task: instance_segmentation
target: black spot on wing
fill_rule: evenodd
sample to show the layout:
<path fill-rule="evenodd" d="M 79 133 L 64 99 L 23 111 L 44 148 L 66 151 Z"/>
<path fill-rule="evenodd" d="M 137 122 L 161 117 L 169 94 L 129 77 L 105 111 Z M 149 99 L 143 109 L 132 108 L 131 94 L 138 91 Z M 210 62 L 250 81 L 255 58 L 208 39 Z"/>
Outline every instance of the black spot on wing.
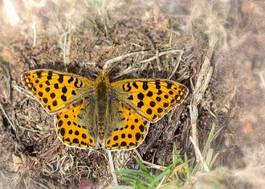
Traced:
<path fill-rule="evenodd" d="M 171 89 L 173 84 L 171 82 L 167 82 L 167 89 Z"/>
<path fill-rule="evenodd" d="M 140 108 L 145 105 L 144 104 L 141 100 L 140 102 L 137 103 L 137 107 Z"/>
<path fill-rule="evenodd" d="M 73 138 L 73 143 L 79 143 L 79 141 L 76 137 L 74 140 Z"/>
<path fill-rule="evenodd" d="M 71 76 L 69 80 L 68 78 L 68 82 L 69 84 L 74 81 L 74 78 L 72 77 Z"/>
<path fill-rule="evenodd" d="M 141 132 L 144 132 L 145 128 L 143 125 L 140 125 L 139 128 Z"/>
<path fill-rule="evenodd" d="M 63 94 L 64 93 L 67 93 L 67 89 L 65 85 L 62 89 Z"/>
<path fill-rule="evenodd" d="M 50 96 L 53 100 L 54 99 L 56 95 L 54 94 L 56 93 L 51 93 Z"/>
<path fill-rule="evenodd" d="M 61 83 L 63 83 L 63 79 L 64 81 L 63 76 L 64 75 L 59 74 L 58 82 L 59 81 Z"/>
<path fill-rule="evenodd" d="M 155 81 L 156 89 L 160 89 L 161 87 L 160 81 L 158 80 Z"/>
<path fill-rule="evenodd" d="M 153 92 L 152 91 L 148 91 L 146 95 L 146 96 L 151 97 L 153 96 Z"/>
<path fill-rule="evenodd" d="M 151 115 L 152 113 L 152 109 L 148 108 L 146 111 L 147 114 Z"/>
<path fill-rule="evenodd" d="M 53 75 L 51 71 L 48 71 L 48 74 L 47 79 L 50 80 L 52 79 L 52 75 Z"/>
<path fill-rule="evenodd" d="M 131 95 L 127 98 L 130 100 L 133 100 L 133 95 Z"/>
<path fill-rule="evenodd" d="M 148 89 L 148 85 L 147 81 L 144 81 L 143 84 L 143 89 L 146 90 Z"/>
<path fill-rule="evenodd" d="M 61 95 L 61 99 L 64 101 L 67 101 L 67 97 L 65 95 Z"/>
<path fill-rule="evenodd" d="M 140 133 L 136 133 L 135 136 L 136 140 L 139 141 L 141 137 L 141 134 Z"/>
<path fill-rule="evenodd" d="M 37 71 L 36 73 L 38 78 L 41 78 L 42 76 L 42 72 L 41 71 Z"/>
<path fill-rule="evenodd" d="M 132 88 L 129 82 L 125 84 L 123 84 L 122 89 L 123 87 L 123 91 L 128 92 L 129 92 Z"/>
<path fill-rule="evenodd" d="M 153 107 L 157 104 L 153 101 L 151 101 L 150 104 L 151 107 Z"/>
<path fill-rule="evenodd" d="M 58 89 L 59 88 L 59 84 L 57 83 L 55 83 L 54 86 L 55 89 Z"/>
<path fill-rule="evenodd" d="M 143 93 L 139 93 L 137 96 L 139 100 L 143 100 L 144 98 L 144 94 Z"/>
<path fill-rule="evenodd" d="M 136 82 L 132 82 L 134 83 L 131 85 L 135 86 L 133 87 L 137 89 L 139 88 Z"/>

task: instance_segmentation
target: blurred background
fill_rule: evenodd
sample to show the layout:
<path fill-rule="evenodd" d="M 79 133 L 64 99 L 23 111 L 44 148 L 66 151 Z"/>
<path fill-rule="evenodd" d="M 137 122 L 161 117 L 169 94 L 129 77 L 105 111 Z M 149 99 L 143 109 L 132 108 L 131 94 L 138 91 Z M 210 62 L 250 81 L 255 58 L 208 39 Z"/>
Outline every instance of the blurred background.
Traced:
<path fill-rule="evenodd" d="M 108 161 L 103 152 L 67 148 L 56 139 L 51 117 L 44 112 L 38 104 L 24 95 L 20 77 L 23 72 L 35 68 L 50 68 L 93 77 L 97 66 L 102 66 L 109 60 L 132 53 L 136 54 L 125 57 L 121 64 L 116 64 L 115 73 L 113 79 L 135 77 L 160 77 L 173 79 L 183 83 L 189 87 L 190 94 L 186 102 L 174 112 L 154 125 L 143 144 L 138 148 L 138 152 L 144 160 L 156 165 L 167 166 L 173 162 L 172 154 L 175 144 L 180 157 L 194 171 L 188 176 L 188 170 L 179 173 L 176 169 L 155 185 L 158 188 L 265 188 L 265 148 L 265 94 L 265 2 L 257 0 L 144 0 L 31 0 L 1 0 L 0 5 L 0 148 L 0 188 L 103 188 L 112 185 L 112 176 L 108 169 Z M 115 167 L 120 168 L 120 160 L 123 168 L 140 169 L 130 152 L 114 153 Z M 206 161 L 198 160 L 197 146 Z M 149 167 L 151 175 L 158 175 L 159 171 Z M 118 179 L 121 185 L 127 183 L 122 176 Z M 188 137 L 195 137 L 195 145 Z M 211 139 L 208 143 L 211 132 L 215 133 Z M 141 188 L 152 188 L 149 184 Z M 130 183 L 127 187 L 136 187 Z M 206 162 L 208 168 L 202 166 Z M 194 169 L 198 163 L 200 168 Z M 204 154 L 206 146 L 208 153 Z M 207 161 L 210 155 L 211 162 Z"/>

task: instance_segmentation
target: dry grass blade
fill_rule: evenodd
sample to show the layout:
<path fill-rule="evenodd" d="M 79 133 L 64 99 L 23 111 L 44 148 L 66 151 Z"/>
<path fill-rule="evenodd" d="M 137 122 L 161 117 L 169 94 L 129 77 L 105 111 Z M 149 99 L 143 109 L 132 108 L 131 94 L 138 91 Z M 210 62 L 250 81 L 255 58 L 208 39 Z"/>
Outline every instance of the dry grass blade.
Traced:
<path fill-rule="evenodd" d="M 198 76 L 195 87 L 193 93 L 190 106 L 189 105 L 191 123 L 192 137 L 192 138 L 194 142 L 194 146 L 198 146 L 197 128 L 198 110 L 198 106 L 201 101 L 206 90 L 209 84 L 210 80 L 212 76 L 213 70 L 210 60 L 213 52 L 211 48 L 205 56 L 200 70 L 198 74 Z M 196 153 L 199 151 L 195 150 L 196 160 L 196 161 L 200 161 L 200 154 Z"/>
<path fill-rule="evenodd" d="M 11 94 L 11 78 L 9 65 L 5 62 L 0 60 L 0 80 L 3 76 L 5 83 L 5 87 L 6 85 L 7 90 L 3 90 L 5 89 L 3 87 L 0 94 L 3 93 L 5 94 L 3 94 L 6 99 L 10 99 L 12 95 Z"/>
<path fill-rule="evenodd" d="M 137 55 L 142 54 L 142 55 L 146 53 L 146 51 L 140 51 L 138 52 L 134 52 L 122 55 L 109 60 L 104 63 L 103 69 L 105 70 L 109 70 L 111 67 L 111 66 L 115 66 L 113 64 L 123 60 L 126 58 Z"/>
<path fill-rule="evenodd" d="M 113 160 L 112 156 L 111 151 L 107 150 L 106 151 L 108 155 L 108 158 L 110 169 L 113 179 L 113 183 L 114 185 L 118 185 L 118 181 L 117 177 L 115 173 L 115 169 Z"/>
<path fill-rule="evenodd" d="M 190 140 L 194 148 L 195 152 L 199 158 L 199 160 L 203 166 L 204 170 L 204 171 L 209 172 L 210 170 L 205 161 L 204 160 L 204 159 L 201 152 L 199 148 L 195 143 L 195 142 L 191 136 L 190 139 Z"/>
<path fill-rule="evenodd" d="M 18 85 L 17 84 L 15 81 L 11 81 L 13 82 L 11 83 L 13 88 L 20 93 L 24 95 L 33 100 L 35 99 L 32 95 L 32 94 L 28 92 L 30 91 L 28 91 L 22 87 Z"/>
<path fill-rule="evenodd" d="M 0 109 L 3 114 L 8 121 L 8 122 L 16 134 L 16 127 L 9 117 L 1 103 L 0 104 Z"/>
<path fill-rule="evenodd" d="M 148 162 L 143 160 L 141 156 L 137 150 L 135 149 L 133 150 L 134 152 L 141 161 L 142 163 L 150 167 L 151 168 L 160 170 L 164 170 L 166 167 L 159 165 Z"/>

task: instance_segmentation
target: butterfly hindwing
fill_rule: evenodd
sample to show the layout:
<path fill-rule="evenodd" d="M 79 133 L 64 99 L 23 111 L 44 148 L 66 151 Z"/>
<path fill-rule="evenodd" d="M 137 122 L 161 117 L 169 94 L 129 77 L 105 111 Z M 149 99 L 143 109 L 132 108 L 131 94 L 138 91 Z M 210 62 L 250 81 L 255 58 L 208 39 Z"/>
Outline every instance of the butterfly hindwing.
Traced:
<path fill-rule="evenodd" d="M 129 105 L 133 108 L 142 116 L 148 120 L 152 122 L 156 122 L 172 109 L 178 105 L 184 100 L 188 93 L 187 87 L 177 82 L 169 80 L 163 79 L 152 80 L 152 79 L 130 79 L 126 80 L 123 80 L 112 83 L 113 89 L 119 98 L 119 100 Z"/>
<path fill-rule="evenodd" d="M 139 146 L 144 140 L 148 132 L 149 126 L 149 122 L 144 119 L 133 109 L 120 102 L 117 102 L 118 106 L 114 109 L 116 113 L 117 113 L 115 117 L 113 116 L 112 124 L 116 124 L 115 125 L 111 125 L 112 130 L 109 136 L 105 141 L 106 141 L 105 148 L 111 150 L 127 150 L 135 148 Z"/>
<path fill-rule="evenodd" d="M 58 72 L 53 70 L 43 69 L 38 69 L 36 70 L 32 70 L 27 72 L 22 75 L 22 80 L 24 85 L 37 99 L 45 109 L 47 112 L 52 113 L 57 111 L 63 108 L 68 104 L 88 93 L 93 89 L 94 82 L 84 77 L 73 74 L 66 73 L 62 72 Z"/>
<path fill-rule="evenodd" d="M 57 135 L 61 141 L 65 144 L 73 147 L 88 148 L 93 148 L 97 145 L 96 144 L 95 138 L 94 138 L 89 130 L 90 126 L 87 121 L 84 121 L 84 115 L 81 113 L 86 111 L 86 107 L 90 104 L 85 103 L 85 99 L 77 102 L 70 105 L 55 115 L 55 128 Z"/>

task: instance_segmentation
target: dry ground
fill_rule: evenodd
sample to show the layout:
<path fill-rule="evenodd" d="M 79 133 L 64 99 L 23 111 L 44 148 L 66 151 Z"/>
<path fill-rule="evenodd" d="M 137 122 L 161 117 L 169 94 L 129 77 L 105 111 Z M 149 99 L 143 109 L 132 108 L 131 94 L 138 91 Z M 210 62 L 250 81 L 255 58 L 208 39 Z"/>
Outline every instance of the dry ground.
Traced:
<path fill-rule="evenodd" d="M 0 33 L 0 144 L 0 183 L 0 187 L 8 186 L 12 188 L 74 188 L 80 185 L 84 188 L 108 186 L 113 180 L 108 166 L 108 159 L 104 151 L 83 150 L 66 147 L 58 140 L 54 131 L 52 118 L 46 114 L 39 104 L 25 95 L 19 78 L 24 71 L 36 68 L 47 68 L 79 74 L 94 79 L 98 69 L 111 62 L 113 66 L 111 77 L 112 81 L 128 78 L 170 78 L 186 85 L 190 90 L 190 94 L 184 103 L 157 123 L 152 124 L 146 140 L 137 150 L 145 161 L 164 166 L 168 165 L 172 160 L 173 143 L 182 155 L 186 154 L 191 163 L 195 161 L 196 154 L 189 138 L 192 134 L 197 140 L 201 150 L 213 125 L 220 131 L 212 146 L 219 155 L 214 167 L 226 166 L 232 172 L 226 180 L 227 188 L 241 187 L 250 188 L 262 188 L 265 184 L 263 167 L 265 162 L 264 155 L 265 132 L 263 128 L 265 120 L 265 68 L 264 3 L 260 1 L 218 1 L 201 3 L 181 1 L 123 1 L 70 1 L 61 4 L 59 0 L 49 2 L 44 7 L 28 6 L 17 2 L 16 8 L 20 10 L 21 24 L 11 26 L 3 10 L 0 15 L 1 24 Z M 127 166 L 135 169 L 134 152 L 114 153 L 114 162 L 116 167 Z"/>

